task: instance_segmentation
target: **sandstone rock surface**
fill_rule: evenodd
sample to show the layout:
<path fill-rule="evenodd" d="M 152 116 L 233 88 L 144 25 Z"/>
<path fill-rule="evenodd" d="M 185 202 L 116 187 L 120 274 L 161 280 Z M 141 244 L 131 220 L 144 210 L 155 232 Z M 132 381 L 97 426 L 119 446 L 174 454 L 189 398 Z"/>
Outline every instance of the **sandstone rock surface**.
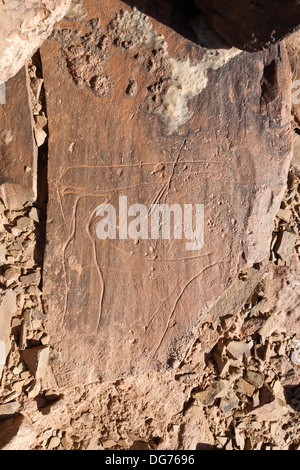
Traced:
<path fill-rule="evenodd" d="M 299 173 L 300 171 L 300 135 L 295 133 L 293 141 L 294 141 L 294 151 L 293 160 L 292 162 L 298 171 Z"/>
<path fill-rule="evenodd" d="M 54 24 L 62 18 L 70 5 L 71 0 L 25 0 L 11 0 L 8 2 L 1 2 L 0 7 L 0 15 L 1 19 L 0 32 L 0 48 L 1 52 L 0 61 L 0 82 L 5 82 L 16 74 L 23 66 L 28 59 L 33 55 L 43 42 L 51 33 Z"/>
<path fill-rule="evenodd" d="M 52 450 L 202 450 L 211 449 L 270 450 L 299 448 L 300 373 L 299 304 L 299 172 L 297 168 L 297 126 L 294 118 L 294 158 L 283 199 L 291 143 L 290 114 L 291 83 L 286 52 L 283 44 L 264 53 L 241 53 L 236 49 L 214 50 L 209 31 L 203 30 L 199 43 L 187 35 L 179 14 L 179 3 L 170 0 L 106 2 L 101 10 L 99 1 L 74 0 L 68 14 L 42 50 L 43 68 L 36 53 L 22 74 L 27 83 L 21 94 L 7 82 L 9 108 L 0 108 L 2 122 L 13 122 L 20 113 L 13 135 L 7 131 L 0 137 L 9 150 L 0 162 L 3 170 L 0 191 L 0 274 L 2 297 L 15 290 L 18 309 L 11 322 L 5 308 L 9 355 L 4 370 L 0 393 L 0 448 Z M 97 240 L 97 210 L 100 202 L 118 204 L 118 195 L 128 195 L 128 203 L 143 202 L 147 208 L 155 200 L 168 203 L 205 203 L 205 241 L 203 249 L 188 253 L 184 242 L 176 240 Z M 32 136 L 39 147 L 39 207 L 32 207 Z M 47 223 L 46 268 L 43 272 L 42 256 L 37 262 L 36 249 L 43 249 L 48 185 L 51 192 Z M 150 15 L 150 21 L 128 7 L 138 5 Z M 21 415 L 15 420 L 7 420 L 18 412 L 27 417 L 34 428 Z"/>
<path fill-rule="evenodd" d="M 2 375 L 4 366 L 6 363 L 7 356 L 10 350 L 10 340 L 11 324 L 12 316 L 16 311 L 16 293 L 12 290 L 7 290 L 0 300 L 1 304 L 0 305 L 0 382 L 1 384 Z"/>
<path fill-rule="evenodd" d="M 7 205 L 6 207 L 12 210 L 20 209 L 25 202 L 32 201 L 36 198 L 37 182 L 37 148 L 34 139 L 32 123 L 33 118 L 30 105 L 29 90 L 27 84 L 27 75 L 25 67 L 6 83 L 5 92 L 5 103 L 0 105 L 0 185 L 6 184 L 1 189 L 1 197 Z"/>
<path fill-rule="evenodd" d="M 294 117 L 297 124 L 300 125 L 300 59 L 299 55 L 300 41 L 300 30 L 289 37 L 286 41 L 287 46 L 291 63 L 293 78 L 293 96 L 292 94 L 293 111 Z"/>
<path fill-rule="evenodd" d="M 22 356 L 24 361 L 28 367 L 30 373 L 34 376 L 37 381 L 43 378 L 46 372 L 48 366 L 49 356 L 49 347 L 45 346 L 38 346 L 38 347 L 22 350 Z"/>
<path fill-rule="evenodd" d="M 24 416 L 20 415 L 18 417 L 9 419 L 1 423 L 0 436 L 0 450 L 12 451 L 29 450 L 33 444 L 35 439 L 35 434 L 34 429 L 28 421 Z"/>
<path fill-rule="evenodd" d="M 49 124 L 49 201 L 44 281 L 49 311 L 47 327 L 58 358 L 52 366 L 58 384 L 65 386 L 98 379 L 107 380 L 153 370 L 165 370 L 182 358 L 202 318 L 220 296 L 233 282 L 242 268 L 261 261 L 268 256 L 274 220 L 284 192 L 291 155 L 291 136 L 290 119 L 291 85 L 290 67 L 284 43 L 265 52 L 253 54 L 229 50 L 211 51 L 183 39 L 172 29 L 144 16 L 120 1 L 96 3 L 90 0 L 84 3 L 88 15 L 80 30 L 76 23 L 64 20 L 56 29 L 51 41 L 47 41 L 41 49 Z M 119 196 L 128 196 L 128 205 L 142 203 L 149 208 L 152 203 L 205 204 L 205 243 L 202 251 L 186 252 L 185 240 L 98 240 L 96 234 L 98 205 L 109 203 L 118 208 Z M 136 83 L 135 93 L 126 92 L 133 79 Z"/>
<path fill-rule="evenodd" d="M 296 335 L 296 339 L 300 340 L 300 261 L 298 256 L 294 256 L 291 261 L 290 266 L 286 267 L 273 267 L 267 281 L 266 292 L 268 300 L 266 307 L 274 319 L 276 328 L 286 332 L 291 335 Z"/>

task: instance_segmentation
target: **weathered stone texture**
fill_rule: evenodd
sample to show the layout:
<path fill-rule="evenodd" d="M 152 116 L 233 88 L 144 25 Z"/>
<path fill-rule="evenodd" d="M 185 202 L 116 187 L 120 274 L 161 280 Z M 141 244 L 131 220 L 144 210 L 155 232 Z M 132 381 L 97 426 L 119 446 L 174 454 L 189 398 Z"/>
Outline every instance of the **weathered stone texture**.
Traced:
<path fill-rule="evenodd" d="M 17 417 L 9 419 L 1 423 L 0 438 L 0 450 L 13 451 L 29 450 L 34 443 L 35 439 L 35 434 L 34 429 L 28 421 L 24 416 L 21 415 Z"/>
<path fill-rule="evenodd" d="M 271 313 L 274 322 L 274 327 L 285 332 L 286 334 L 295 335 L 296 339 L 300 340 L 300 260 L 298 256 L 294 256 L 291 260 L 289 267 L 273 267 L 270 271 L 270 275 L 267 279 L 266 286 L 266 297 L 268 300 L 265 309 Z"/>
<path fill-rule="evenodd" d="M 53 363 L 53 370 L 60 386 L 88 382 L 100 377 L 105 380 L 153 370 L 165 370 L 182 357 L 204 315 L 245 266 L 258 262 L 268 256 L 274 220 L 284 193 L 291 154 L 291 129 L 290 125 L 291 83 L 290 67 L 284 43 L 263 53 L 239 53 L 235 50 L 209 51 L 184 39 L 171 29 L 130 9 L 120 1 L 104 1 L 100 5 L 91 0 L 84 3 L 88 17 L 79 32 L 77 23 L 66 21 L 59 24 L 51 41 L 47 41 L 41 49 L 49 124 L 49 198 L 46 253 L 44 279 L 49 311 L 47 327 L 60 359 Z M 149 206 L 152 202 L 205 204 L 205 246 L 201 251 L 187 252 L 182 241 L 116 240 L 102 242 L 96 238 L 96 210 L 99 204 L 109 202 L 118 208 L 118 198 L 127 195 L 129 205 L 139 202 Z M 136 81 L 136 93 L 128 93 L 128 85 Z"/>
<path fill-rule="evenodd" d="M 16 74 L 26 62 L 40 46 L 43 42 L 51 33 L 54 24 L 64 16 L 72 0 L 10 0 L 7 2 L 2 1 L 0 5 L 0 15 L 1 19 L 0 30 L 0 48 L 1 52 L 0 61 L 0 82 L 5 82 Z"/>
<path fill-rule="evenodd" d="M 33 131 L 33 120 L 27 81 L 27 75 L 25 67 L 20 70 L 16 76 L 12 78 L 6 83 L 5 92 L 5 104 L 0 104 L 0 185 L 7 184 L 1 191 L 1 196 L 9 208 L 13 210 L 20 209 L 25 202 L 34 200 L 36 196 L 37 182 L 37 149 L 34 138 Z M 19 185 L 15 190 L 13 186 L 7 185 Z"/>
<path fill-rule="evenodd" d="M 293 94 L 292 98 L 293 106 L 293 112 L 296 123 L 300 126 L 300 57 L 299 53 L 300 49 L 300 31 L 290 36 L 286 41 L 288 51 L 291 63 L 293 78 Z"/>
<path fill-rule="evenodd" d="M 10 351 L 10 345 L 11 323 L 12 317 L 16 312 L 16 293 L 12 290 L 8 290 L 0 297 L 0 385 L 1 383 L 2 376 L 4 365 L 5 367 L 7 357 Z"/>

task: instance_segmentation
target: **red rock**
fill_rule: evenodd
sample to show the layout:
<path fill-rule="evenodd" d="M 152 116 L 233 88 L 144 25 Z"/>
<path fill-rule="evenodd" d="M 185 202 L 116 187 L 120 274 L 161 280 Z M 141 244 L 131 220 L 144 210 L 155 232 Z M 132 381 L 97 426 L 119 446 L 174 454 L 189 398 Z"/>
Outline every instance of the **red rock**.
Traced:
<path fill-rule="evenodd" d="M 275 253 L 279 256 L 282 261 L 287 262 L 292 257 L 294 250 L 297 238 L 296 234 L 292 232 L 284 231 L 278 237 L 275 245 L 274 248 Z"/>
<path fill-rule="evenodd" d="M 292 162 L 293 165 L 296 169 L 296 171 L 300 172 L 300 135 L 294 133 L 294 154 Z"/>
<path fill-rule="evenodd" d="M 272 228 L 284 191 L 291 154 L 290 107 L 291 81 L 289 61 L 283 43 L 263 53 L 237 55 L 235 49 L 210 56 L 206 50 L 193 44 L 168 27 L 153 20 L 149 22 L 138 13 L 115 14 L 127 5 L 118 1 L 97 2 L 90 0 L 85 2 L 88 20 L 100 17 L 101 33 L 95 20 L 78 35 L 76 23 L 65 21 L 59 25 L 52 41 L 47 41 L 41 50 L 45 82 L 49 128 L 49 199 L 44 284 L 49 310 L 47 325 L 52 344 L 60 351 L 62 360 L 52 363 L 58 386 L 84 383 L 97 379 L 108 380 L 139 373 L 167 369 L 183 357 L 202 318 L 237 277 L 240 270 L 268 257 Z M 139 202 L 149 206 L 152 202 L 205 204 L 205 246 L 200 252 L 186 252 L 184 241 L 140 240 L 137 245 L 134 240 L 99 241 L 96 237 L 96 208 L 107 201 L 117 207 L 119 196 L 128 196 L 129 205 Z M 131 78 L 137 81 L 137 94 L 130 96 L 126 93 Z"/>
<path fill-rule="evenodd" d="M 26 349 L 22 351 L 22 358 L 28 367 L 30 373 L 34 376 L 36 380 L 43 378 L 46 373 L 48 365 L 50 348 L 47 346 L 39 346 L 32 348 Z"/>
<path fill-rule="evenodd" d="M 195 406 L 192 406 L 186 411 L 182 429 L 183 430 L 180 448 L 182 450 L 212 450 L 214 445 L 214 438 L 209 426 L 209 422 L 206 418 L 204 411 L 200 408 Z"/>
<path fill-rule="evenodd" d="M 292 96 L 293 108 L 293 113 L 296 121 L 300 126 L 300 64 L 299 59 L 300 37 L 300 30 L 289 37 L 286 41 L 288 51 L 291 63 L 293 75 L 293 92 Z"/>
<path fill-rule="evenodd" d="M 252 397 L 255 391 L 256 387 L 248 382 L 242 378 L 241 378 L 237 381 L 236 385 L 238 392 L 242 393 L 249 397 Z"/>
<path fill-rule="evenodd" d="M 24 416 L 21 415 L 17 417 L 9 419 L 1 423 L 0 438 L 0 449 L 8 451 L 8 450 L 12 451 L 29 450 L 35 441 L 35 433 L 34 429 L 28 421 Z"/>
<path fill-rule="evenodd" d="M 245 353 L 249 352 L 250 348 L 251 350 L 252 345 L 251 343 L 247 343 L 243 341 L 232 341 L 226 346 L 227 351 L 234 359 L 238 359 L 242 358 Z"/>
<path fill-rule="evenodd" d="M 32 114 L 29 101 L 25 68 L 23 68 L 17 75 L 6 83 L 6 103 L 0 106 L 0 185 L 5 183 L 6 187 L 0 186 L 1 193 L 4 194 L 5 204 L 12 204 L 11 210 L 21 209 L 24 203 L 28 201 L 32 202 L 36 196 L 37 149 L 34 140 L 32 126 Z M 18 185 L 14 188 L 12 185 Z"/>
<path fill-rule="evenodd" d="M 231 316 L 236 316 L 244 306 L 257 285 L 266 277 L 269 268 L 266 266 L 263 268 L 258 270 L 253 268 L 247 270 L 245 278 L 236 280 L 223 294 L 217 301 L 212 308 L 209 313 L 212 321 L 218 323 L 222 317 Z"/>
<path fill-rule="evenodd" d="M 4 419 L 12 417 L 12 416 L 18 412 L 21 406 L 19 403 L 15 402 L 11 402 L 9 403 L 0 405 L 0 421 L 2 421 Z"/>
<path fill-rule="evenodd" d="M 266 297 L 268 300 L 266 306 L 266 311 L 269 311 L 273 320 L 274 325 L 273 329 L 282 330 L 287 334 L 292 336 L 296 335 L 296 339 L 300 339 L 300 317 L 299 302 L 300 280 L 300 262 L 298 256 L 294 256 L 291 260 L 290 267 L 283 267 L 275 266 L 271 268 L 270 275 L 266 281 Z"/>
<path fill-rule="evenodd" d="M 0 194 L 6 208 L 15 211 L 22 209 L 27 203 L 33 203 L 35 199 L 35 195 L 34 191 L 30 188 L 25 188 L 27 187 L 17 184 L 9 183 L 5 183 L 0 186 Z"/>
<path fill-rule="evenodd" d="M 0 309 L 0 384 L 1 384 L 3 369 L 6 362 L 7 357 L 10 350 L 10 343 L 11 323 L 12 317 L 16 312 L 16 296 L 15 292 L 11 290 L 7 290 L 1 300 Z"/>
<path fill-rule="evenodd" d="M 251 414 L 252 415 L 259 421 L 267 422 L 278 421 L 285 415 L 290 412 L 290 408 L 289 407 L 284 405 L 280 400 L 275 399 L 274 401 L 258 408 L 252 411 Z"/>
<path fill-rule="evenodd" d="M 72 0 L 28 0 L 24 2 L 21 0 L 15 0 L 12 2 L 2 2 L 0 6 L 1 25 L 0 36 L 0 47 L 1 51 L 0 64 L 0 81 L 5 82 L 16 74 L 23 66 L 28 59 L 33 55 L 43 42 L 51 33 L 54 23 L 62 18 L 66 12 Z"/>

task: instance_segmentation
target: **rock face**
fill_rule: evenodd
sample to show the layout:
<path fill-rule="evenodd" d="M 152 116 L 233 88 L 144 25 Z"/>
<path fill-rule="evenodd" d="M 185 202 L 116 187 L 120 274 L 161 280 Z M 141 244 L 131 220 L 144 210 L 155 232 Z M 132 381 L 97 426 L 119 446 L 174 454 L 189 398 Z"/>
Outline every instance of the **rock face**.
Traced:
<path fill-rule="evenodd" d="M 37 148 L 35 144 L 32 126 L 32 112 L 30 107 L 29 90 L 27 84 L 27 75 L 24 67 L 16 75 L 6 83 L 5 92 L 5 103 L 0 105 L 0 164 L 1 168 L 0 177 L 0 185 L 7 184 L 1 190 L 1 196 L 9 208 L 13 210 L 20 209 L 25 201 L 33 201 L 36 196 L 37 180 Z M 16 189 L 13 185 L 19 185 Z"/>
<path fill-rule="evenodd" d="M 211 22 L 217 33 L 221 36 L 231 45 L 247 51 L 255 51 L 262 50 L 281 40 L 300 26 L 300 5 L 298 0 L 259 0 L 255 1 L 251 0 L 193 0 L 201 9 L 205 15 Z"/>
<path fill-rule="evenodd" d="M 118 0 L 98 2 L 87 0 L 84 4 L 87 16 L 80 30 L 76 23 L 65 20 L 57 27 L 51 41 L 47 41 L 41 50 L 45 84 L 49 130 L 49 199 L 44 283 L 49 311 L 47 326 L 53 346 L 58 350 L 57 359 L 52 364 L 57 383 L 64 386 L 90 382 L 96 379 L 109 380 L 134 374 L 167 369 L 183 357 L 201 320 L 244 267 L 261 261 L 268 256 L 274 220 L 284 192 L 291 155 L 290 105 L 291 101 L 291 82 L 290 67 L 284 43 L 260 53 L 240 53 L 235 49 L 209 50 L 185 40 L 170 28 L 147 18 Z M 128 207 L 141 202 L 150 213 L 151 204 L 205 204 L 205 241 L 203 249 L 186 250 L 186 241 L 172 236 L 170 240 L 134 237 L 100 240 L 97 235 L 99 205 L 110 204 L 119 211 L 120 197 L 128 197 Z M 129 216 L 128 225 L 134 220 Z"/>
<path fill-rule="evenodd" d="M 10 342 L 11 322 L 12 316 L 16 311 L 16 293 L 12 290 L 7 290 L 3 296 L 0 300 L 1 304 L 0 305 L 0 384 L 2 377 L 3 369 L 6 362 L 7 356 L 10 350 Z"/>
<path fill-rule="evenodd" d="M 19 417 L 9 419 L 1 423 L 0 438 L 0 450 L 18 451 L 23 450 L 29 450 L 33 444 L 35 439 L 35 433 L 33 428 L 28 421 L 23 415 L 17 416 Z"/>
<path fill-rule="evenodd" d="M 64 16 L 72 0 L 25 0 L 13 0 L 8 2 L 1 2 L 0 9 L 1 22 L 0 31 L 0 48 L 1 52 L 0 65 L 0 82 L 5 82 L 16 74 L 42 43 L 51 33 L 54 24 Z"/>
<path fill-rule="evenodd" d="M 295 133 L 294 136 L 294 151 L 293 164 L 300 173 L 300 135 Z"/>
<path fill-rule="evenodd" d="M 263 52 L 249 53 L 213 45 L 215 40 L 205 29 L 199 43 L 180 30 L 181 18 L 173 19 L 180 1 L 162 0 L 94 1 L 75 0 L 65 19 L 57 27 L 40 54 L 36 54 L 20 72 L 6 84 L 6 96 L 0 93 L 0 130 L 0 282 L 0 341 L 7 342 L 0 366 L 4 368 L 0 390 L 0 449 L 94 450 L 180 450 L 225 449 L 258 450 L 299 448 L 300 422 L 294 416 L 300 410 L 299 249 L 299 135 L 294 121 L 294 160 L 287 179 L 287 170 L 291 156 L 291 75 L 284 43 Z M 137 238 L 154 202 L 170 204 L 204 204 L 204 247 L 200 236 L 196 251 L 189 251 L 186 244 L 195 240 L 157 237 Z M 128 197 L 128 205 L 144 203 L 143 218 L 133 226 L 133 215 L 128 215 L 129 238 L 100 240 L 99 204 L 119 206 L 119 196 Z M 297 77 L 296 41 L 288 41 L 294 81 Z M 36 248 L 44 250 L 44 228 L 47 232 L 45 268 Z M 129 8 L 129 4 L 144 7 L 150 19 Z M 35 206 L 34 175 L 39 181 Z M 124 227 L 124 220 L 118 218 L 116 225 Z M 48 186 L 50 205 L 46 208 Z"/>
<path fill-rule="evenodd" d="M 294 256 L 292 259 L 289 267 L 273 267 L 268 278 L 266 292 L 268 300 L 266 308 L 272 315 L 276 322 L 276 327 L 291 335 L 296 335 L 296 339 L 300 341 L 300 261 L 298 256 Z"/>
<path fill-rule="evenodd" d="M 45 346 L 42 346 L 23 350 L 22 353 L 22 357 L 28 368 L 30 372 L 35 378 L 37 381 L 43 378 L 46 372 L 48 364 L 49 356 L 49 347 Z"/>
<path fill-rule="evenodd" d="M 300 125 L 300 59 L 299 55 L 300 41 L 300 30 L 289 37 L 286 41 L 287 46 L 291 63 L 292 70 L 293 76 L 293 96 L 292 94 L 293 111 L 294 117 L 297 124 Z"/>

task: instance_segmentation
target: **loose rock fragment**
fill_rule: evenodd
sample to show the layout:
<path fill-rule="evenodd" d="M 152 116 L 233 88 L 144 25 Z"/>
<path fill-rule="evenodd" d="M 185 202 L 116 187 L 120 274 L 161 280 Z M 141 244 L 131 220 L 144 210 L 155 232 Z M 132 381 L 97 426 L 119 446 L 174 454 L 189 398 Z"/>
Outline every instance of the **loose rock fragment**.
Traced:
<path fill-rule="evenodd" d="M 17 417 L 9 419 L 1 423 L 0 436 L 0 450 L 29 450 L 34 443 L 36 435 L 34 429 L 28 421 L 24 416 L 21 415 Z"/>
<path fill-rule="evenodd" d="M 291 362 L 295 365 L 300 365 L 300 340 L 296 341 L 292 344 L 292 349 L 293 349 L 291 353 Z"/>
<path fill-rule="evenodd" d="M 87 14 L 86 10 L 83 5 L 83 1 L 81 0 L 73 0 L 65 16 L 69 19 L 72 20 L 76 20 L 83 19 L 86 15 Z"/>
<path fill-rule="evenodd" d="M 1 301 L 0 310 L 0 382 L 1 384 L 2 375 L 4 366 L 6 363 L 7 356 L 10 350 L 10 332 L 12 316 L 16 311 L 16 295 L 14 291 L 8 290 L 5 294 Z"/>
<path fill-rule="evenodd" d="M 241 378 L 242 379 L 239 379 L 236 385 L 238 391 L 245 394 L 246 396 L 251 397 L 252 397 L 254 393 L 256 388 L 245 380 Z"/>
<path fill-rule="evenodd" d="M 296 234 L 286 231 L 284 231 L 284 232 L 280 234 L 278 239 L 274 248 L 274 250 L 281 259 L 285 262 L 289 260 L 291 258 L 297 237 Z"/>
<path fill-rule="evenodd" d="M 47 138 L 47 134 L 42 128 L 38 128 L 38 126 L 35 130 L 35 137 L 37 146 L 40 147 L 44 144 Z"/>
<path fill-rule="evenodd" d="M 34 224 L 33 220 L 27 217 L 22 217 L 18 219 L 17 220 L 16 225 L 19 229 L 24 231 L 33 227 L 34 225 Z"/>
<path fill-rule="evenodd" d="M 20 281 L 23 286 L 26 286 L 32 284 L 36 284 L 38 285 L 40 281 L 40 273 L 39 271 L 35 271 L 34 273 L 24 275 L 20 277 Z"/>
<path fill-rule="evenodd" d="M 13 415 L 17 413 L 20 409 L 21 405 L 19 403 L 15 402 L 11 402 L 9 403 L 0 405 L 0 420 L 2 420 L 4 418 L 9 418 Z"/>
<path fill-rule="evenodd" d="M 41 385 L 40 381 L 38 381 L 34 380 L 32 384 L 29 387 L 26 393 L 27 393 L 28 398 L 35 398 L 39 394 L 41 389 Z"/>
<path fill-rule="evenodd" d="M 220 407 L 224 414 L 228 414 L 239 406 L 239 399 L 234 392 L 231 392 L 228 398 L 224 398 L 221 400 Z"/>
<path fill-rule="evenodd" d="M 41 411 L 43 415 L 47 415 L 51 413 L 53 413 L 60 410 L 64 405 L 65 401 L 63 396 L 61 396 L 55 401 L 51 403 L 42 409 Z"/>
<path fill-rule="evenodd" d="M 239 359 L 247 352 L 251 349 L 252 345 L 242 341 L 231 341 L 227 346 L 227 350 L 230 355 L 235 359 Z"/>
<path fill-rule="evenodd" d="M 206 390 L 199 392 L 194 393 L 193 396 L 195 399 L 201 403 L 206 406 L 212 406 L 217 398 L 224 396 L 224 392 L 226 389 L 226 385 L 223 381 L 218 381 L 213 384 Z"/>
<path fill-rule="evenodd" d="M 49 356 L 50 352 L 50 348 L 46 346 L 39 346 L 33 348 L 22 350 L 22 357 L 24 361 L 28 367 L 31 374 L 38 380 L 44 377 L 48 366 Z"/>
<path fill-rule="evenodd" d="M 31 203 L 33 202 L 35 198 L 34 191 L 30 189 L 20 185 L 8 183 L 5 183 L 0 186 L 0 196 L 4 203 L 6 208 L 8 208 L 12 211 L 21 210 L 28 202 Z"/>
<path fill-rule="evenodd" d="M 60 445 L 60 439 L 57 437 L 51 437 L 49 441 L 47 446 L 48 450 L 52 450 L 56 448 Z"/>
<path fill-rule="evenodd" d="M 278 323 L 278 319 L 277 319 L 272 316 L 268 318 L 268 319 L 264 326 L 259 330 L 259 335 L 260 333 L 261 337 L 266 338 L 270 336 L 274 331 Z"/>
<path fill-rule="evenodd" d="M 259 389 L 263 386 L 265 378 L 265 376 L 261 373 L 248 370 L 245 375 L 245 380 L 252 385 L 257 389 Z"/>

